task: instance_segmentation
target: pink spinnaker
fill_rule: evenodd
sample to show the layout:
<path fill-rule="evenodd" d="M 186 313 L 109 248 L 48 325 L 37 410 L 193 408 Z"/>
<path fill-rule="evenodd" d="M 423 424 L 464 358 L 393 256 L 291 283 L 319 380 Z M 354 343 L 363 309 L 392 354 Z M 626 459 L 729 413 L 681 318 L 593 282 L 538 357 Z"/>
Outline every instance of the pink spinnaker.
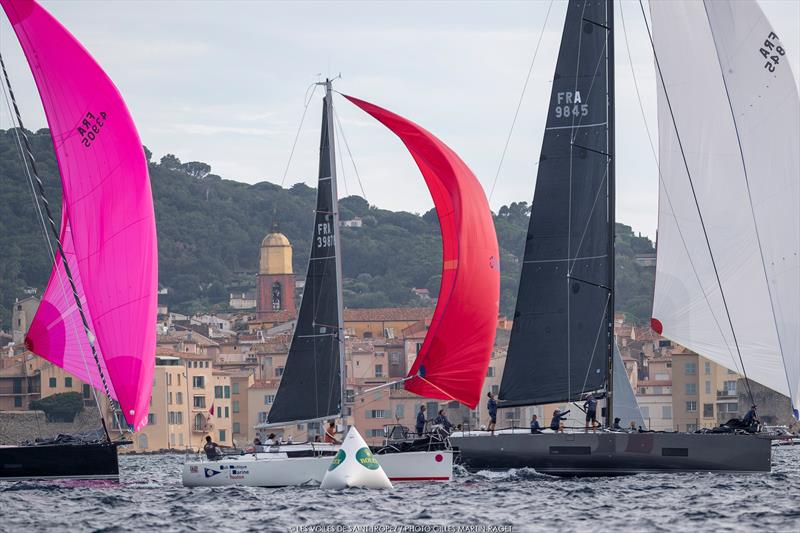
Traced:
<path fill-rule="evenodd" d="M 63 209 L 61 236 L 68 261 L 87 314 L 103 368 L 113 396 L 117 399 L 127 422 L 137 431 L 147 424 L 155 358 L 157 299 L 157 251 L 154 212 L 146 159 L 133 120 L 118 90 L 92 57 L 67 30 L 34 0 L 0 0 L 21 44 L 37 84 L 51 132 L 62 181 Z M 100 379 L 61 260 L 57 258 L 41 303 L 25 341 L 31 350 L 102 391 Z"/>

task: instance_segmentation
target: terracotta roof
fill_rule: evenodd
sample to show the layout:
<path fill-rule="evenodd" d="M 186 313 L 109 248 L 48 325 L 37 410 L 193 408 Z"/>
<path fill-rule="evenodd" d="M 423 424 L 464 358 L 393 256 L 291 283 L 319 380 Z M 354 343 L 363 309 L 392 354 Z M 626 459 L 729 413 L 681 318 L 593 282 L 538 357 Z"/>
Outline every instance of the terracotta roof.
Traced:
<path fill-rule="evenodd" d="M 344 322 L 351 322 L 382 321 L 417 321 L 429 318 L 433 315 L 434 307 L 415 307 L 397 308 L 348 308 L 344 310 Z"/>

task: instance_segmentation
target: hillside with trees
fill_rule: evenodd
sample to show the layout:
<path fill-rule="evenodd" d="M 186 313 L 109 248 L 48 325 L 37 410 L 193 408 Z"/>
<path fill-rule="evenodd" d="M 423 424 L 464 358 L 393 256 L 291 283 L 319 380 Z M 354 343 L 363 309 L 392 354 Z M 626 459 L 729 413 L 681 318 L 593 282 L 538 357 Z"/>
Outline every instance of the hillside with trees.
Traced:
<path fill-rule="evenodd" d="M 160 286 L 170 289 L 164 301 L 173 311 L 188 313 L 227 309 L 228 294 L 254 286 L 261 240 L 275 222 L 293 244 L 295 272 L 302 278 L 307 263 L 316 190 L 301 183 L 285 188 L 265 181 L 251 185 L 221 178 L 205 162 L 182 162 L 171 154 L 149 164 L 157 218 Z M 410 291 L 411 287 L 428 288 L 435 297 L 440 281 L 441 243 L 435 211 L 419 214 L 379 209 L 356 195 L 340 200 L 341 220 L 362 218 L 361 228 L 341 228 L 345 303 L 348 307 L 419 306 L 419 298 Z M 52 264 L 18 149 L 14 130 L 0 131 L 0 328 L 9 329 L 11 306 L 15 297 L 23 297 L 25 287 L 44 288 Z M 652 295 L 653 272 L 636 265 L 635 254 L 654 252 L 649 239 L 634 235 L 630 227 L 617 223 L 617 310 L 628 312 L 634 319 L 647 319 Z M 494 218 L 501 251 L 501 312 L 512 314 L 531 207 L 525 201 L 502 207 Z M 61 189 L 49 131 L 40 130 L 30 136 L 41 176 L 58 219 L 61 200 Z"/>

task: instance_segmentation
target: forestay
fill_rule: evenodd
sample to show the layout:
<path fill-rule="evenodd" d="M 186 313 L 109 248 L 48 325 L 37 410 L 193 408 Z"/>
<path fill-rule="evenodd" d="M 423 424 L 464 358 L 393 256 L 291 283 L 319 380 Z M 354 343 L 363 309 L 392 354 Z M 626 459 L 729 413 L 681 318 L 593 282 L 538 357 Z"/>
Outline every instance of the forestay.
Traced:
<path fill-rule="evenodd" d="M 790 397 L 796 409 L 800 384 L 800 193 L 800 108 L 796 84 L 780 39 L 755 2 L 650 2 L 655 50 L 664 85 L 658 87 L 660 183 L 658 251 L 653 327 L 657 332 L 722 365 L 746 373 L 752 379 Z"/>

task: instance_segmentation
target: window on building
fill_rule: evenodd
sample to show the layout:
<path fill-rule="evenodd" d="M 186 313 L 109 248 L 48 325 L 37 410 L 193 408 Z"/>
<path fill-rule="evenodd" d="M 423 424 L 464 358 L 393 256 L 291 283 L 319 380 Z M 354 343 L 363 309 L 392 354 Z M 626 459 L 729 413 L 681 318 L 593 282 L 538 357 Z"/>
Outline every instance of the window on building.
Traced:
<path fill-rule="evenodd" d="M 221 386 L 215 386 L 214 389 L 214 398 L 219 399 L 223 398 L 223 387 Z"/>
<path fill-rule="evenodd" d="M 650 418 L 649 407 L 650 406 L 640 406 L 640 410 L 643 418 L 646 421 Z"/>
<path fill-rule="evenodd" d="M 176 437 L 174 433 L 170 433 L 169 440 L 170 445 L 173 446 L 176 444 Z"/>
<path fill-rule="evenodd" d="M 684 367 L 685 373 L 685 375 L 696 375 L 697 371 L 697 364 L 694 362 L 687 362 Z"/>
<path fill-rule="evenodd" d="M 725 391 L 728 395 L 736 395 L 737 387 L 737 382 L 735 381 L 724 381 L 723 387 Z"/>
<path fill-rule="evenodd" d="M 148 439 L 146 434 L 142 433 L 141 433 L 138 438 L 138 446 L 140 450 L 146 450 L 148 447 Z"/>
<path fill-rule="evenodd" d="M 149 413 L 148 416 L 148 425 L 154 425 L 156 422 L 156 415 L 153 413 Z"/>
<path fill-rule="evenodd" d="M 196 408 L 205 408 L 206 406 L 205 396 L 194 396 L 193 399 L 193 406 Z"/>
<path fill-rule="evenodd" d="M 661 339 L 658 344 L 660 348 L 669 347 L 670 345 L 670 341 L 665 339 Z"/>
<path fill-rule="evenodd" d="M 282 306 L 282 287 L 280 283 L 276 281 L 272 284 L 271 298 L 272 308 L 275 312 L 281 310 Z"/>
<path fill-rule="evenodd" d="M 686 404 L 686 411 L 689 412 L 696 412 L 697 410 L 697 402 L 695 401 L 687 401 Z"/>
<path fill-rule="evenodd" d="M 658 395 L 663 394 L 663 387 L 659 386 L 655 386 L 654 388 L 653 386 L 653 394 L 654 394 Z"/>
<path fill-rule="evenodd" d="M 221 418 L 222 416 L 222 407 L 218 406 L 216 408 L 216 416 L 217 418 Z"/>
<path fill-rule="evenodd" d="M 177 375 L 177 385 L 180 386 L 181 384 L 181 375 L 179 372 Z"/>
<path fill-rule="evenodd" d="M 167 374 L 166 372 L 166 384 L 168 385 L 172 385 L 172 374 L 168 372 Z"/>
<path fill-rule="evenodd" d="M 378 409 L 376 410 L 367 410 L 366 414 L 366 418 L 373 418 L 371 419 L 380 418 L 389 418 L 389 415 L 387 410 L 382 410 Z"/>
<path fill-rule="evenodd" d="M 672 406 L 662 406 L 662 418 L 667 420 L 671 420 L 672 418 Z"/>
<path fill-rule="evenodd" d="M 227 385 L 223 387 L 224 397 L 224 398 L 229 399 L 231 396 L 231 390 L 230 386 Z"/>
<path fill-rule="evenodd" d="M 685 393 L 688 395 L 696 395 L 697 393 L 697 384 L 695 383 L 686 383 L 685 386 Z"/>
<path fill-rule="evenodd" d="M 298 431 L 303 431 L 304 429 L 304 424 L 297 424 L 296 427 Z"/>
<path fill-rule="evenodd" d="M 230 416 L 230 408 L 227 406 L 225 406 L 224 409 L 224 418 L 229 418 Z"/>
<path fill-rule="evenodd" d="M 495 373 L 495 371 L 494 367 L 490 366 L 487 368 L 487 372 L 486 376 L 489 377 L 494 377 Z"/>
<path fill-rule="evenodd" d="M 238 382 L 234 382 L 232 385 L 232 393 L 235 394 L 239 394 L 239 384 Z"/>
<path fill-rule="evenodd" d="M 48 382 L 50 388 L 56 388 L 57 386 L 57 380 L 55 377 L 51 377 Z"/>
<path fill-rule="evenodd" d="M 82 397 L 85 399 L 90 399 L 91 397 L 91 389 L 90 385 L 86 384 L 83 384 L 82 389 Z"/>
<path fill-rule="evenodd" d="M 711 363 L 709 362 L 704 362 L 704 374 L 708 376 L 709 375 L 711 375 Z"/>
<path fill-rule="evenodd" d="M 706 380 L 705 383 L 705 392 L 706 394 L 710 394 L 711 392 L 711 382 L 708 380 Z"/>
<path fill-rule="evenodd" d="M 389 355 L 389 361 L 391 365 L 399 365 L 401 361 L 401 353 L 397 352 L 390 352 Z"/>
<path fill-rule="evenodd" d="M 224 442 L 226 439 L 226 430 L 221 429 L 217 432 L 219 433 L 219 438 L 220 442 Z"/>
<path fill-rule="evenodd" d="M 385 436 L 384 430 L 382 429 L 369 429 L 367 433 L 368 437 L 375 438 L 381 438 Z"/>
<path fill-rule="evenodd" d="M 22 397 L 20 396 L 15 396 L 14 399 L 14 407 L 22 407 Z"/>
<path fill-rule="evenodd" d="M 350 406 L 344 408 L 344 416 L 352 416 L 352 407 L 348 407 Z"/>
<path fill-rule="evenodd" d="M 396 419 L 400 419 L 404 418 L 405 415 L 404 404 L 400 403 L 395 406 L 395 417 Z"/>
<path fill-rule="evenodd" d="M 365 331 L 363 334 L 363 338 L 365 339 L 369 339 L 373 338 L 373 333 L 370 331 Z"/>
<path fill-rule="evenodd" d="M 282 376 L 284 371 L 284 367 L 277 367 L 275 370 L 275 375 L 276 377 L 280 377 Z"/>
<path fill-rule="evenodd" d="M 73 384 L 73 380 L 72 377 L 66 376 L 64 379 L 65 387 L 68 388 L 72 388 Z"/>
<path fill-rule="evenodd" d="M 198 388 L 203 389 L 204 387 L 204 376 L 193 376 L 192 379 L 192 384 L 193 388 Z"/>
<path fill-rule="evenodd" d="M 383 377 L 383 365 L 381 364 L 376 364 L 375 367 L 375 377 Z"/>
<path fill-rule="evenodd" d="M 492 385 L 491 387 L 491 391 L 494 396 L 497 396 L 499 393 L 499 385 Z"/>
<path fill-rule="evenodd" d="M 258 412 L 258 423 L 266 423 L 267 421 L 267 412 Z"/>
<path fill-rule="evenodd" d="M 182 392 L 176 392 L 176 404 L 181 405 L 183 404 Z"/>
<path fill-rule="evenodd" d="M 206 424 L 204 415 L 200 413 L 197 413 L 194 418 L 194 424 L 193 429 L 196 431 L 202 431 L 206 428 L 205 427 Z"/>
<path fill-rule="evenodd" d="M 233 413 L 239 413 L 240 406 L 239 405 L 239 400 L 234 400 L 233 399 L 232 404 Z"/>
<path fill-rule="evenodd" d="M 656 373 L 655 376 L 655 380 L 658 381 L 666 381 L 670 379 L 670 377 L 668 373 Z"/>
<path fill-rule="evenodd" d="M 264 405 L 269 405 L 274 402 L 275 396 L 274 394 L 268 394 L 264 396 Z"/>
<path fill-rule="evenodd" d="M 350 403 L 354 402 L 355 397 L 355 393 L 353 389 L 346 389 L 345 392 L 345 401 L 346 403 Z"/>
<path fill-rule="evenodd" d="M 178 444 L 179 446 L 183 446 L 184 444 L 184 438 L 183 433 L 179 433 L 178 436 Z"/>
<path fill-rule="evenodd" d="M 714 413 L 713 404 L 709 403 L 704 403 L 703 406 L 703 417 L 706 418 L 712 418 L 714 417 Z"/>
<path fill-rule="evenodd" d="M 240 428 L 240 423 L 238 422 L 233 422 L 232 427 L 232 433 L 235 434 L 239 434 L 241 433 Z"/>

